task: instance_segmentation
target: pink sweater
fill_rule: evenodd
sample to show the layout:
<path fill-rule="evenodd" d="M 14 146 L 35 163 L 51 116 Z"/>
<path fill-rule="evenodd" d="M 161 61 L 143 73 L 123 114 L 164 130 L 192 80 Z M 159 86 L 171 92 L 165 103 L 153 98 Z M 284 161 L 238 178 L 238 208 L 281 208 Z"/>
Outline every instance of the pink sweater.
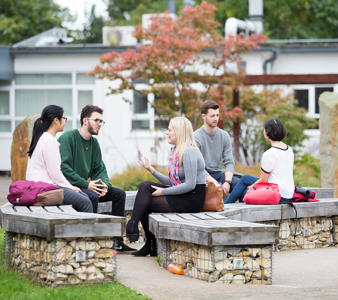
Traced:
<path fill-rule="evenodd" d="M 28 160 L 28 164 L 26 174 L 26 180 L 37 181 L 41 181 L 73 189 L 73 187 L 67 180 L 64 176 L 60 169 L 61 163 L 61 158 L 59 150 L 60 145 L 55 137 L 48 132 L 44 132 L 40 138 L 32 155 Z"/>

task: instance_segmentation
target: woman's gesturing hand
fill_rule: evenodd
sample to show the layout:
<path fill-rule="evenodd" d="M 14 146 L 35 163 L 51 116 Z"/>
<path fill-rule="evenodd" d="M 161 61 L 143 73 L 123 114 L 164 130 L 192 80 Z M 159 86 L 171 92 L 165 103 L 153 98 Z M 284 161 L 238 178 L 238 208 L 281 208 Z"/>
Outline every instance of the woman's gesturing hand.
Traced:
<path fill-rule="evenodd" d="M 151 166 L 149 159 L 145 157 L 144 157 L 138 160 L 138 162 L 139 164 L 150 172 L 152 173 L 156 170 Z"/>
<path fill-rule="evenodd" d="M 151 187 L 156 190 L 152 193 L 152 196 L 162 196 L 162 188 L 161 188 L 157 186 L 152 185 Z"/>

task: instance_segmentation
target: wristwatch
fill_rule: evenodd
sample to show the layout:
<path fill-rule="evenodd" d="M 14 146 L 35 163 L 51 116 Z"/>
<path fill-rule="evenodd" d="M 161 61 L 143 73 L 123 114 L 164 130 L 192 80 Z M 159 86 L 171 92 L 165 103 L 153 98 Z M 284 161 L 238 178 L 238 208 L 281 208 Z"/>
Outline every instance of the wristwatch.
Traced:
<path fill-rule="evenodd" d="M 230 186 L 232 182 L 231 180 L 230 180 L 225 180 L 225 182 L 227 182 Z"/>

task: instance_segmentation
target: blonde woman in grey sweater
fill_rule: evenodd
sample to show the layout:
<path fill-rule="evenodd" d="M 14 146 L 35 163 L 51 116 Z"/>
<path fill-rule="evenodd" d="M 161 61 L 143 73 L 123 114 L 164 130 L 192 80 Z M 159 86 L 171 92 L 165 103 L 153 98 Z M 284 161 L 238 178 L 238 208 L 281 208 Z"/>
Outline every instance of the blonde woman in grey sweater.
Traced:
<path fill-rule="evenodd" d="M 131 241 L 136 241 L 139 237 L 138 222 L 141 221 L 146 237 L 146 243 L 141 249 L 133 253 L 136 256 L 157 255 L 157 246 L 155 236 L 149 231 L 148 218 L 150 213 L 155 212 L 167 212 L 192 213 L 202 211 L 205 197 L 206 179 L 205 164 L 202 156 L 195 142 L 191 123 L 186 117 L 176 117 L 171 120 L 167 131 L 168 143 L 173 145 L 170 156 L 168 166 L 168 176 L 164 175 L 156 171 L 147 158 L 142 159 L 138 162 L 162 183 L 160 184 L 153 182 L 143 182 L 140 186 L 136 196 L 134 207 L 131 219 L 128 223 L 126 229 L 127 235 Z"/>

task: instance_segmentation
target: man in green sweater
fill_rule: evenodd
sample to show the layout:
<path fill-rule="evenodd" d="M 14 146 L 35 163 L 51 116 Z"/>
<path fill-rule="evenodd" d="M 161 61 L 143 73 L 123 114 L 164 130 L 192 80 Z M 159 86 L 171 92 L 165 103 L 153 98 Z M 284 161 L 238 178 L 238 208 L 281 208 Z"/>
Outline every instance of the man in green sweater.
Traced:
<path fill-rule="evenodd" d="M 97 213 L 98 202 L 112 201 L 112 215 L 124 216 L 124 211 L 126 195 L 125 191 L 111 186 L 104 162 L 102 160 L 101 150 L 98 141 L 93 136 L 98 134 L 104 122 L 102 118 L 103 110 L 97 106 L 91 105 L 87 105 L 82 109 L 80 118 L 81 126 L 79 129 L 68 131 L 61 135 L 58 140 L 60 144 L 61 161 L 61 169 L 64 175 L 71 184 L 78 187 L 89 196 L 93 206 L 93 212 Z M 114 248 L 121 251 L 131 251 L 135 250 L 124 244 L 122 238 L 120 237 L 115 239 Z"/>

